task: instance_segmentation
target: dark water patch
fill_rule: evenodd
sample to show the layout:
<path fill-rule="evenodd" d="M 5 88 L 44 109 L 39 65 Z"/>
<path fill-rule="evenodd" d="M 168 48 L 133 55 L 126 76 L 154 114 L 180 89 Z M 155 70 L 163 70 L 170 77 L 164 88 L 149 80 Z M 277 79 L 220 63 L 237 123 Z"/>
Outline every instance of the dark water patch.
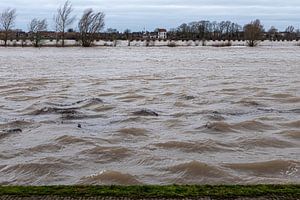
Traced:
<path fill-rule="evenodd" d="M 9 130 L 4 130 L 0 131 L 0 139 L 3 139 L 12 135 L 14 135 L 22 132 L 22 130 L 20 129 L 7 129 Z"/>
<path fill-rule="evenodd" d="M 137 111 L 133 112 L 133 115 L 140 116 L 153 116 L 157 117 L 160 115 L 156 112 L 148 109 L 144 109 Z"/>
<path fill-rule="evenodd" d="M 102 99 L 98 98 L 89 98 L 91 99 L 86 99 L 77 101 L 73 103 L 65 104 L 59 104 L 51 103 L 49 104 L 57 107 L 67 107 L 76 106 L 81 104 L 81 106 L 79 107 L 83 108 L 81 107 L 86 107 L 97 104 L 102 104 L 104 103 Z"/>
<path fill-rule="evenodd" d="M 182 94 L 181 99 L 189 101 L 189 100 L 193 100 L 197 98 L 196 97 L 191 95 L 183 95 Z"/>
<path fill-rule="evenodd" d="M 288 113 L 286 114 L 291 113 L 300 113 L 300 109 L 293 109 L 287 110 L 283 110 L 268 108 L 258 108 L 258 111 L 263 111 L 265 113 L 280 113 L 278 114 L 284 113 L 282 114 Z"/>
<path fill-rule="evenodd" d="M 122 173 L 117 171 L 112 171 L 108 170 L 110 171 L 103 171 L 97 174 L 96 174 L 81 178 L 78 184 L 83 185 L 140 185 L 141 183 L 142 182 L 138 181 L 137 177 L 134 176 L 126 173 Z"/>
<path fill-rule="evenodd" d="M 37 115 L 54 114 L 75 114 L 79 112 L 74 108 L 65 108 L 49 107 L 43 107 L 45 108 L 37 109 L 36 109 L 28 113 L 28 115 Z"/>
<path fill-rule="evenodd" d="M 246 173 L 252 176 L 269 177 L 275 178 L 276 177 L 289 176 L 293 177 L 297 176 L 297 178 L 300 174 L 300 170 L 299 172 L 300 167 L 300 163 L 298 161 L 288 160 L 274 160 L 272 161 L 263 162 L 247 163 L 240 163 L 224 164 L 223 166 L 239 172 Z"/>

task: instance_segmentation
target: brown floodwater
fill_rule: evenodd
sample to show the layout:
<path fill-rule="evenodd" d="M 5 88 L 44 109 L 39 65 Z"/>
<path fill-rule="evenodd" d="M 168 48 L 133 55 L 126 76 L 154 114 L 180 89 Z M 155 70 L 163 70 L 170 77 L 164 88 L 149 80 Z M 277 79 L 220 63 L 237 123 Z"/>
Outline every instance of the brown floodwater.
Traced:
<path fill-rule="evenodd" d="M 111 48 L 0 48 L 0 185 L 109 184 L 217 184 L 300 183 L 300 47 L 294 47 L 268 47 L 248 48 L 242 47 L 220 48 L 207 47 L 151 48 L 142 47 L 136 48 L 123 47 Z"/>

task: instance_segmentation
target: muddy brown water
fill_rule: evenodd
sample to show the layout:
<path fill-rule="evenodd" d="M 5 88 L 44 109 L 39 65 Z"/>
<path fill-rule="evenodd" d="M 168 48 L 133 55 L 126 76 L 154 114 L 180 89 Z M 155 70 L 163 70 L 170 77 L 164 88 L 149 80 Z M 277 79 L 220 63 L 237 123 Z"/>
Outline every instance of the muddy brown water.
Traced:
<path fill-rule="evenodd" d="M 89 49 L 75 48 L 0 48 L 0 185 L 109 184 L 217 184 L 230 183 L 244 184 L 267 183 L 300 183 L 300 64 L 299 47 L 218 48 L 207 47 L 157 48 L 93 48 Z"/>

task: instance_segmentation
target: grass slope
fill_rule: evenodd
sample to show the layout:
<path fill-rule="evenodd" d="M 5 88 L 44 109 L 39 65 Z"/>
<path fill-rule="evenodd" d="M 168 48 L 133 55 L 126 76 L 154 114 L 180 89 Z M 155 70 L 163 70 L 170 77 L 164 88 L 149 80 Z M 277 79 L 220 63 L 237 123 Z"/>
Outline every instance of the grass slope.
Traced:
<path fill-rule="evenodd" d="M 210 186 L 208 185 L 190 185 L 186 186 L 182 185 L 171 185 L 169 186 L 0 186 L 0 196 L 6 195 L 21 196 L 43 196 L 47 195 L 54 196 L 69 196 L 73 197 L 84 196 L 121 197 L 136 198 L 146 198 L 148 197 L 171 198 L 200 197 L 242 197 L 271 197 L 275 196 L 277 197 L 300 198 L 300 185 L 247 185 L 249 186 L 235 185 Z"/>

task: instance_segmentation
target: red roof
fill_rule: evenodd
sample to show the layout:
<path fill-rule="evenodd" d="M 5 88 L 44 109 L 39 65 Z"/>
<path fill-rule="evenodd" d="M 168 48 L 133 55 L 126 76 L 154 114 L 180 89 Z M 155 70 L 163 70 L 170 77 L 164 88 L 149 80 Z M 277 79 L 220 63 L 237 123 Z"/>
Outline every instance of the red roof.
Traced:
<path fill-rule="evenodd" d="M 158 29 L 158 32 L 167 32 L 167 30 L 165 29 Z"/>

